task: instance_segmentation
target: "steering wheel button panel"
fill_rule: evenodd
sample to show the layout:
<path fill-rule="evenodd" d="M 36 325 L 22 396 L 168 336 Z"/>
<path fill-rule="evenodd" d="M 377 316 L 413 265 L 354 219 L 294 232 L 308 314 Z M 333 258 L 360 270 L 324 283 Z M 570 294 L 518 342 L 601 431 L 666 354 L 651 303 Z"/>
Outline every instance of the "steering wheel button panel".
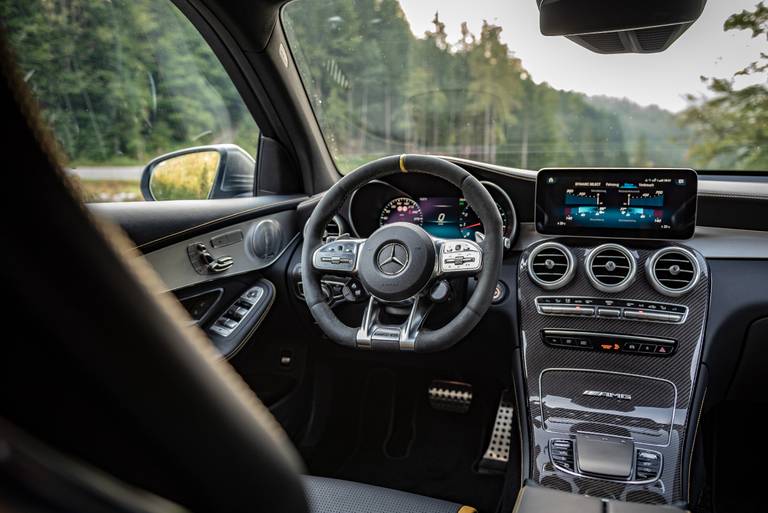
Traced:
<path fill-rule="evenodd" d="M 482 267 L 482 251 L 479 245 L 470 241 L 444 241 L 440 247 L 440 271 L 443 273 L 477 271 Z"/>
<path fill-rule="evenodd" d="M 363 242 L 355 239 L 338 239 L 325 244 L 316 250 L 313 256 L 313 263 L 315 268 L 321 270 L 344 272 L 351 272 L 355 270 L 358 253 Z"/>

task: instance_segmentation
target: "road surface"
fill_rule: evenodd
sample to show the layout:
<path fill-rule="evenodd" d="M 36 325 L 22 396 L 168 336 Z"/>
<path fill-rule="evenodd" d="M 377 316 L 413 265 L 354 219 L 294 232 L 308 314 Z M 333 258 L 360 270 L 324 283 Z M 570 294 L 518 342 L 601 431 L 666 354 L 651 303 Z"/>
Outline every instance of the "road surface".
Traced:
<path fill-rule="evenodd" d="M 67 169 L 67 172 L 86 180 L 109 180 L 132 181 L 139 181 L 144 166 L 98 166 L 100 167 L 79 167 L 71 169 Z"/>

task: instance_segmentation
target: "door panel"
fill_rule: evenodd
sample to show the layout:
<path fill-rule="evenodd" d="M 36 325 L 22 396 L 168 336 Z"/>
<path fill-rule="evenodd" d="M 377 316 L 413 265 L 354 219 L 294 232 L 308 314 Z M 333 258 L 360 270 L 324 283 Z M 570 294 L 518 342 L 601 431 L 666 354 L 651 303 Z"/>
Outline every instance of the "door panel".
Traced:
<path fill-rule="evenodd" d="M 170 291 L 181 301 L 198 327 L 204 331 L 219 354 L 231 362 L 248 384 L 271 409 L 289 431 L 299 430 L 304 424 L 310 398 L 309 390 L 301 385 L 307 383 L 305 361 L 309 340 L 285 324 L 285 320 L 295 317 L 286 278 L 289 263 L 299 244 L 301 224 L 296 206 L 307 197 L 274 195 L 243 199 L 89 204 L 91 212 L 121 226 L 134 241 Z M 211 270 L 200 257 L 200 245 L 212 262 L 232 260 L 228 268 Z"/>

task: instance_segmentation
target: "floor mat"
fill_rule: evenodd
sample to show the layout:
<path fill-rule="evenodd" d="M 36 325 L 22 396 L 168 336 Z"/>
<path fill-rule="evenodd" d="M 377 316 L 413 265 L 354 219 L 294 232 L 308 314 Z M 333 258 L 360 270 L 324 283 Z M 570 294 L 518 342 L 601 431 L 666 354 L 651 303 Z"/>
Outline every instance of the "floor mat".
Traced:
<path fill-rule="evenodd" d="M 322 475 L 383 486 L 471 505 L 486 513 L 494 512 L 503 484 L 503 476 L 479 474 L 474 470 L 484 451 L 499 399 L 500 385 L 474 381 L 474 399 L 469 412 L 464 415 L 433 410 L 430 406 L 427 393 L 429 382 L 422 374 L 413 370 L 397 371 L 377 369 L 360 376 L 359 394 L 347 394 L 346 401 L 335 398 L 335 408 L 344 409 L 333 416 L 335 421 L 320 449 L 309 460 L 310 470 Z M 353 421 L 355 429 L 348 429 Z"/>
<path fill-rule="evenodd" d="M 744 412 L 763 410 L 763 404 L 727 402 L 720 405 L 715 413 L 707 421 L 715 423 L 714 456 L 712 466 L 714 477 L 714 511 L 721 513 L 766 511 L 765 502 L 764 479 L 760 470 L 755 470 L 756 463 L 760 461 L 756 454 L 758 450 L 757 445 L 753 448 L 745 444 L 746 430 L 740 419 L 744 418 Z"/>

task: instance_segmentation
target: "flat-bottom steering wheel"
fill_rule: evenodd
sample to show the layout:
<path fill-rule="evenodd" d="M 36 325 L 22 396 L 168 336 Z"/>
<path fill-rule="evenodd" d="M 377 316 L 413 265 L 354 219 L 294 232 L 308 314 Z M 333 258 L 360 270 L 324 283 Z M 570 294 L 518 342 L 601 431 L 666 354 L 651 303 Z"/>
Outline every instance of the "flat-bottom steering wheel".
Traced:
<path fill-rule="evenodd" d="M 467 335 L 477 324 L 489 308 L 500 270 L 503 251 L 502 219 L 491 195 L 478 180 L 461 167 L 437 157 L 418 155 L 389 156 L 369 163 L 342 178 L 327 191 L 314 210 L 305 227 L 301 269 L 305 299 L 312 315 L 322 330 L 334 341 L 344 346 L 371 350 L 432 352 L 449 348 Z M 441 239 L 430 236 L 420 225 L 399 222 L 382 226 L 366 239 L 342 238 L 323 244 L 321 238 L 326 226 L 352 192 L 372 180 L 398 173 L 426 174 L 445 179 L 459 188 L 482 222 L 485 236 L 481 243 L 463 239 Z M 356 276 L 370 297 L 360 327 L 350 327 L 340 321 L 325 300 L 320 281 L 323 274 Z M 438 329 L 425 329 L 423 324 L 432 306 L 429 293 L 444 280 L 462 276 L 477 276 L 477 285 L 465 306 L 450 322 Z M 400 324 L 383 323 L 381 314 L 385 306 L 410 304 L 410 311 L 405 321 Z"/>

